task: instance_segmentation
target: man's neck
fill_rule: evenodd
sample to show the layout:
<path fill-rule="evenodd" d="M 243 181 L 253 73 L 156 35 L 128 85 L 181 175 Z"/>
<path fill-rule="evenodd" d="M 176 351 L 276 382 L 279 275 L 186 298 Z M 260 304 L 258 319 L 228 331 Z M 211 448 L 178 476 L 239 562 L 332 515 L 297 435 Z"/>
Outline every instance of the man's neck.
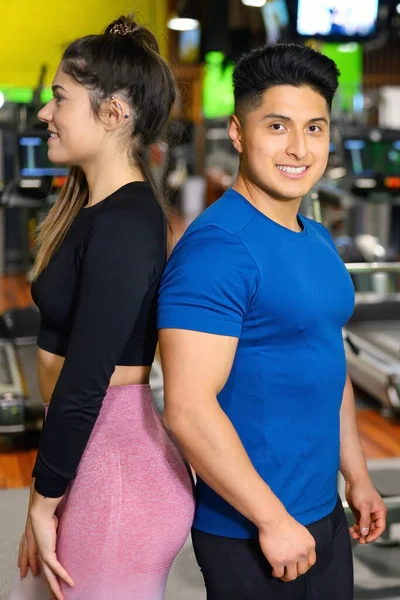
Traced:
<path fill-rule="evenodd" d="M 254 183 L 243 177 L 239 171 L 236 181 L 232 187 L 236 191 L 242 195 L 262 213 L 266 216 L 280 225 L 294 231 L 301 231 L 297 216 L 302 199 L 278 199 L 273 197 Z"/>

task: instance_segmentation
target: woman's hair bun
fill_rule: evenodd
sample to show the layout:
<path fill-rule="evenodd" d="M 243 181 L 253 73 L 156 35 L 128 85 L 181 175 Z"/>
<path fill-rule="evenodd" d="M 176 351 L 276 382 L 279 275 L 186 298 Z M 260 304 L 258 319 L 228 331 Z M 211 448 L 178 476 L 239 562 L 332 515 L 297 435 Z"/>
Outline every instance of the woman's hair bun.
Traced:
<path fill-rule="evenodd" d="M 115 20 L 106 28 L 105 33 L 107 35 L 111 35 L 115 36 L 120 35 L 122 36 L 127 35 L 132 35 L 141 28 L 134 20 L 131 16 L 121 16 Z"/>
<path fill-rule="evenodd" d="M 159 46 L 155 36 L 150 30 L 145 27 L 143 27 L 136 22 L 133 15 L 130 14 L 126 16 L 121 16 L 110 24 L 106 29 L 104 33 L 108 36 L 112 36 L 113 38 L 129 36 L 140 46 L 148 50 L 159 53 Z"/>

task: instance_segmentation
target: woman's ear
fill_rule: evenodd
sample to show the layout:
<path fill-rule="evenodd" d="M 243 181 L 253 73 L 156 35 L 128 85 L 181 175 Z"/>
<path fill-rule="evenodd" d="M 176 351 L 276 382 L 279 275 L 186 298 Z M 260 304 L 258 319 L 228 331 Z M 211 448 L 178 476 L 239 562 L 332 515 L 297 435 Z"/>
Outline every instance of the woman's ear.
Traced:
<path fill-rule="evenodd" d="M 130 118 L 130 113 L 128 105 L 125 101 L 121 99 L 117 99 L 114 95 L 109 100 L 105 102 L 102 111 L 102 120 L 107 130 L 111 131 L 120 127 Z"/>

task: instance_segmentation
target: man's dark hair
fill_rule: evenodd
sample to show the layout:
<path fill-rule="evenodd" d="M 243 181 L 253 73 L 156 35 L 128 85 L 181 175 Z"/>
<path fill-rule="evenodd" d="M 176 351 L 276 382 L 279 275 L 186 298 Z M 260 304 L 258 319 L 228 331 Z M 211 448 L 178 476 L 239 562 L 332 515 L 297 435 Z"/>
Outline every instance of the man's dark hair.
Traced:
<path fill-rule="evenodd" d="M 272 87 L 280 85 L 291 85 L 297 87 L 308 86 L 325 98 L 330 111 L 331 110 L 333 98 L 338 86 L 338 80 L 340 72 L 334 61 L 309 47 L 292 44 L 278 44 L 255 49 L 240 58 L 235 68 L 233 76 L 235 104 L 235 114 L 243 114 L 257 108 L 261 105 L 264 93 Z"/>

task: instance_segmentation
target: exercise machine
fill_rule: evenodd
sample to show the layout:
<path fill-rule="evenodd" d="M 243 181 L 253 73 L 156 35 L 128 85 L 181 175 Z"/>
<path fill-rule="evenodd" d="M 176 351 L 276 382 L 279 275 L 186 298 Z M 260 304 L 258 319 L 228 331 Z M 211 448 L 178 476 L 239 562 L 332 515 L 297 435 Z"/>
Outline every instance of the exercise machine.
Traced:
<path fill-rule="evenodd" d="M 400 292 L 364 292 L 356 293 L 356 300 L 354 313 L 343 331 L 345 342 L 348 373 L 355 384 L 381 403 L 383 415 L 391 417 L 396 412 L 400 411 Z M 380 274 L 395 274 L 400 276 L 400 263 L 351 263 L 346 266 L 350 273 L 375 275 Z"/>

